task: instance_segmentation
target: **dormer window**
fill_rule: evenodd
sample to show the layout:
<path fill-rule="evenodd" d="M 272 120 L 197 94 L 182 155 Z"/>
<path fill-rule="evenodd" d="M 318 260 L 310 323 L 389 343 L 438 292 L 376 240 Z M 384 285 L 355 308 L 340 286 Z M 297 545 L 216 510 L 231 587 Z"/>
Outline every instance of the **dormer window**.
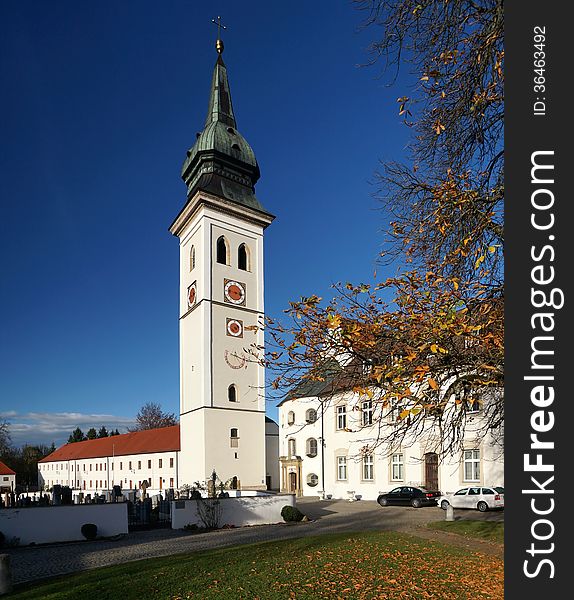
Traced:
<path fill-rule="evenodd" d="M 227 130 L 230 134 L 235 135 L 236 132 L 235 131 L 232 127 L 228 127 Z"/>
<path fill-rule="evenodd" d="M 217 263 L 227 265 L 229 264 L 228 257 L 228 245 L 227 241 L 224 236 L 218 237 L 216 248 L 216 259 Z"/>
<path fill-rule="evenodd" d="M 234 145 L 233 143 L 231 147 L 232 149 L 233 150 L 234 150 L 238 152 L 240 152 L 240 148 L 238 144 L 234 143 Z"/>

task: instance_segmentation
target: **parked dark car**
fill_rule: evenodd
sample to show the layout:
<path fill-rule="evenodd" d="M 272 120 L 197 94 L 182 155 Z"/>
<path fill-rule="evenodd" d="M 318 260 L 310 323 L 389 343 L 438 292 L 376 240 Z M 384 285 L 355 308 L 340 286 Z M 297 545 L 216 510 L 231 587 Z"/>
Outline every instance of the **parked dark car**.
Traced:
<path fill-rule="evenodd" d="M 428 490 L 422 487 L 402 486 L 394 489 L 387 493 L 378 496 L 377 501 L 381 506 L 396 505 L 401 505 L 405 506 L 409 505 L 415 508 L 419 508 L 423 506 L 437 506 L 437 500 L 441 495 L 441 491 L 436 491 Z"/>

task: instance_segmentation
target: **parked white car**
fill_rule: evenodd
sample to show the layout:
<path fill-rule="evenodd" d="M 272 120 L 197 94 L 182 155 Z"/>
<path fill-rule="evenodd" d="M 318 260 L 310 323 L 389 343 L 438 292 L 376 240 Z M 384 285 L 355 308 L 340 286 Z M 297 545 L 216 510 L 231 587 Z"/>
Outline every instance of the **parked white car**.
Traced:
<path fill-rule="evenodd" d="M 476 487 L 469 487 L 461 488 L 453 494 L 447 494 L 442 496 L 438 499 L 438 503 L 441 508 L 445 510 L 449 504 L 454 508 L 476 509 L 482 512 L 492 509 L 499 508 L 504 508 L 504 493 L 499 492 L 496 487 L 490 487 L 478 486 Z"/>

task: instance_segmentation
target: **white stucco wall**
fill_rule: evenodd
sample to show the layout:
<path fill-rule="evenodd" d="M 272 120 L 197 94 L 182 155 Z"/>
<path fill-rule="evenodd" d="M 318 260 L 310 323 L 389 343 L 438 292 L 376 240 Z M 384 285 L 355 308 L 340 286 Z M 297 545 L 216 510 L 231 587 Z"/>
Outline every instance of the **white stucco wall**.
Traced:
<path fill-rule="evenodd" d="M 229 525 L 240 526 L 270 524 L 282 522 L 281 511 L 285 505 L 295 506 L 295 496 L 290 494 L 270 495 L 231 498 L 223 498 L 219 499 L 222 508 L 221 525 Z M 196 524 L 201 527 L 202 523 L 197 510 L 198 500 L 172 501 L 172 529 L 180 529 L 189 524 Z"/>
<path fill-rule="evenodd" d="M 266 476 L 271 477 L 270 490 L 280 490 L 279 453 L 279 428 L 278 424 L 271 420 L 265 422 L 265 437 L 266 467 Z"/>
<path fill-rule="evenodd" d="M 27 508 L 22 509 L 12 508 L 0 510 L 0 529 L 8 541 L 12 537 L 20 538 L 20 545 L 73 541 L 85 539 L 81 532 L 82 525 L 93 522 L 98 528 L 98 536 L 107 537 L 128 533 L 127 503 L 121 503 L 117 504 L 56 506 Z"/>
<path fill-rule="evenodd" d="M 439 439 L 436 433 L 429 429 L 428 435 L 417 441 L 394 450 L 394 454 L 402 454 L 403 472 L 401 478 L 394 479 L 389 448 L 381 444 L 374 451 L 373 478 L 365 481 L 362 460 L 361 449 L 377 440 L 379 426 L 376 418 L 372 427 L 363 427 L 361 423 L 362 411 L 353 409 L 357 402 L 357 395 L 345 394 L 329 402 L 326 408 L 323 422 L 321 422 L 321 406 L 318 398 L 306 398 L 287 401 L 279 407 L 280 435 L 280 457 L 290 457 L 289 439 L 295 440 L 295 456 L 301 457 L 302 477 L 301 485 L 303 496 L 322 496 L 322 463 L 320 438 L 324 437 L 324 466 L 325 494 L 344 499 L 359 496 L 363 499 L 375 500 L 380 492 L 386 492 L 400 485 L 424 485 L 425 479 L 424 453 L 437 451 Z M 480 450 L 480 476 L 478 480 L 465 481 L 462 452 L 439 461 L 438 478 L 440 491 L 448 493 L 466 485 L 480 484 L 487 485 L 504 485 L 504 456 L 502 439 L 488 436 L 477 443 L 472 432 L 480 426 L 481 413 L 469 419 L 464 448 Z M 338 430 L 336 426 L 336 406 L 343 401 L 347 406 L 347 431 Z M 347 458 L 347 477 L 343 480 L 338 479 L 337 460 L 340 455 Z M 314 458 L 307 455 L 307 441 L 310 437 L 317 440 L 317 454 Z M 306 423 L 305 416 L 308 408 L 316 408 L 319 418 L 315 423 Z M 308 480 L 312 473 L 318 477 L 317 486 L 310 485 Z M 288 414 L 291 410 L 296 415 L 294 424 L 288 424 Z M 385 422 L 382 427 L 393 427 L 392 422 Z M 289 471 L 296 471 L 295 466 L 290 466 Z"/>
<path fill-rule="evenodd" d="M 16 483 L 16 474 L 7 474 L 5 475 L 0 475 L 0 488 L 14 490 Z"/>

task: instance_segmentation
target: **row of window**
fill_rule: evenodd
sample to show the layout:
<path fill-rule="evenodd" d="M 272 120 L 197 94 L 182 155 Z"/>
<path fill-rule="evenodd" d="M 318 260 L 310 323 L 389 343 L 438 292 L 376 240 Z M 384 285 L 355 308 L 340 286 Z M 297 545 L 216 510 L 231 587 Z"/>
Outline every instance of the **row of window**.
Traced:
<path fill-rule="evenodd" d="M 364 481 L 370 481 L 374 480 L 374 455 L 368 454 L 363 457 L 361 463 L 361 479 Z M 342 481 L 346 481 L 348 478 L 347 456 L 336 456 L 337 480 Z M 400 455 L 393 455 L 392 458 L 400 456 L 402 467 L 402 454 Z M 402 470 L 401 472 L 401 479 L 402 477 Z"/>
<path fill-rule="evenodd" d="M 480 450 L 476 449 L 464 450 L 463 457 L 464 470 L 463 474 L 465 482 L 475 482 L 480 481 Z M 391 481 L 404 481 L 404 455 L 401 453 L 396 453 L 390 456 L 390 471 Z M 374 481 L 374 456 L 371 454 L 365 454 L 361 461 L 361 479 L 364 481 Z M 348 481 L 348 459 L 346 455 L 335 456 L 336 462 L 336 477 L 338 481 Z M 307 484 L 313 487 L 317 484 L 319 478 L 312 472 L 307 478 Z"/>
<path fill-rule="evenodd" d="M 374 410 L 372 401 L 368 400 L 361 403 L 361 426 L 369 426 L 373 424 L 373 414 Z M 335 407 L 336 417 L 336 430 L 347 430 L 347 404 L 339 404 Z M 390 410 L 388 416 L 391 421 L 396 421 L 399 417 L 405 407 L 405 403 L 397 403 Z M 480 405 L 478 400 L 470 400 L 465 401 L 466 413 L 477 413 L 480 409 Z M 308 409 L 305 414 L 305 419 L 306 423 L 314 423 L 317 419 L 317 412 L 313 409 Z M 292 426 L 295 422 L 295 411 L 289 411 L 287 415 L 287 424 Z"/>
<path fill-rule="evenodd" d="M 361 422 L 363 426 L 368 426 L 373 424 L 373 404 L 371 400 L 362 402 L 361 408 Z M 345 430 L 347 427 L 347 404 L 340 404 L 336 406 L 336 428 L 339 430 Z M 314 409 L 308 409 L 305 414 L 305 420 L 308 424 L 316 422 L 317 418 L 317 411 Z M 287 424 L 292 426 L 295 422 L 295 415 L 294 411 L 289 411 L 287 417 Z"/>
<path fill-rule="evenodd" d="M 39 465 L 40 471 L 58 470 L 65 470 L 66 464 L 68 463 L 51 463 L 47 464 L 43 464 Z M 82 470 L 85 471 L 92 471 L 92 467 L 95 466 L 95 471 L 106 471 L 107 467 L 106 463 L 89 463 L 89 470 L 84 462 L 83 469 L 80 469 L 80 465 L 78 465 L 78 471 Z M 158 468 L 163 468 L 163 458 L 158 458 Z M 169 458 L 169 468 L 174 468 L 174 458 Z M 137 469 L 141 471 L 142 465 L 142 460 L 137 460 Z M 152 469 L 152 459 L 148 459 L 147 464 L 148 469 Z M 128 461 L 127 470 L 133 470 L 132 461 Z M 123 470 L 123 462 L 119 461 L 119 470 Z M 114 470 L 114 464 L 113 461 L 110 465 L 110 470 Z M 74 463 L 71 463 L 70 470 L 74 472 Z"/>
<path fill-rule="evenodd" d="M 312 423 L 316 422 L 317 418 L 317 411 L 311 408 L 306 411 L 305 415 L 305 419 L 306 423 Z M 289 411 L 287 417 L 288 425 L 293 425 L 295 422 L 295 415 L 294 411 Z"/>
<path fill-rule="evenodd" d="M 317 456 L 318 441 L 314 438 L 308 438 L 306 441 L 306 455 L 311 458 Z M 296 441 L 293 437 L 288 440 L 288 454 L 290 458 L 297 455 Z"/>
<path fill-rule="evenodd" d="M 89 488 L 87 485 L 87 480 L 83 480 L 83 489 L 104 489 L 108 487 L 108 483 L 104 480 L 89 480 Z M 45 484 L 51 487 L 54 485 L 68 485 L 69 482 L 57 479 L 55 480 L 47 480 Z M 166 479 L 159 477 L 158 489 L 162 489 Z M 75 480 L 75 487 L 81 490 L 82 486 L 80 480 Z M 174 488 L 174 478 L 169 478 L 169 487 Z M 152 484 L 152 478 L 144 480 L 149 488 Z M 133 480 L 129 480 L 129 485 L 128 489 L 133 489 Z M 124 482 L 120 481 L 119 484 L 123 483 L 128 484 L 128 479 L 125 477 Z M 142 481 L 138 481 L 138 488 L 142 488 Z M 110 487 L 116 484 L 114 481 Z M 72 481 L 72 487 L 74 484 Z"/>
<path fill-rule="evenodd" d="M 231 265 L 231 256 L 229 243 L 225 237 L 222 236 L 218 238 L 216 245 L 216 260 L 218 264 Z M 250 252 L 248 246 L 242 242 L 238 247 L 237 252 L 237 268 L 246 271 L 251 271 L 250 258 Z M 193 271 L 196 265 L 196 254 L 195 247 L 192 245 L 190 249 L 189 258 L 189 270 Z"/>

